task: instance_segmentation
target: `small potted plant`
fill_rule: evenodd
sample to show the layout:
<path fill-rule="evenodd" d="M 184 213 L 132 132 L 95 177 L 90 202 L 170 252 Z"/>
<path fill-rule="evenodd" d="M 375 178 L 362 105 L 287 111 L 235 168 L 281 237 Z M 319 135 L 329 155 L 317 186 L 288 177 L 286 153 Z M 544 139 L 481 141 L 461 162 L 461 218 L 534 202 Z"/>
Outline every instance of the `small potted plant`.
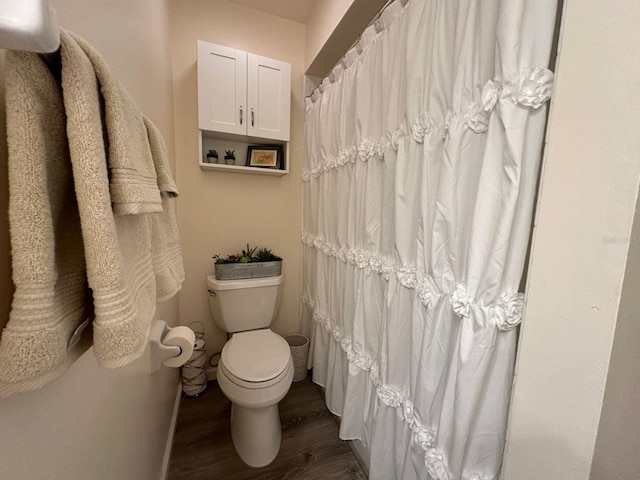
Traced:
<path fill-rule="evenodd" d="M 217 280 L 231 280 L 277 276 L 281 274 L 282 262 L 282 258 L 272 253 L 270 249 L 264 248 L 251 247 L 247 244 L 246 249 L 241 252 L 223 257 L 214 254 L 213 258 L 215 262 L 214 267 Z"/>
<path fill-rule="evenodd" d="M 218 154 L 216 150 L 211 149 L 209 149 L 206 155 L 206 159 L 207 157 L 206 163 L 217 163 L 218 159 Z"/>
<path fill-rule="evenodd" d="M 231 165 L 235 164 L 235 150 L 225 150 L 225 155 L 224 159 L 226 164 Z"/>

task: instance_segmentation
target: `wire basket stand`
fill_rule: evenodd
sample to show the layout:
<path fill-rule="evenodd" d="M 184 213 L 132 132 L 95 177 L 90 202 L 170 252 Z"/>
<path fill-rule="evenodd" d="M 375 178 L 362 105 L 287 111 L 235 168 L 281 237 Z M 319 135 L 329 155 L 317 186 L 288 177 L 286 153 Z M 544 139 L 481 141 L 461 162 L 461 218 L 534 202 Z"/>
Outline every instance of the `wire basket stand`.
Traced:
<path fill-rule="evenodd" d="M 194 398 L 206 392 L 207 388 L 207 384 L 206 365 L 207 361 L 206 356 L 206 346 L 204 338 L 204 322 L 195 321 L 188 325 L 194 331 L 196 340 L 195 341 L 193 353 L 189 359 L 182 367 L 182 396 L 188 398 Z"/>

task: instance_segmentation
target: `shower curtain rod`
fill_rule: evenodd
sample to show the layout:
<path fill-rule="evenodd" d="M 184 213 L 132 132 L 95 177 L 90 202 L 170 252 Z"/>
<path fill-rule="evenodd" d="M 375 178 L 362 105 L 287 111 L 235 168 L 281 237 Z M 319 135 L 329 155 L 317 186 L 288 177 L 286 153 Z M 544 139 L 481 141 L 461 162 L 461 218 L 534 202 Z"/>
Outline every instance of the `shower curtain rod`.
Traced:
<path fill-rule="evenodd" d="M 363 30 L 363 32 L 368 28 L 373 25 L 377 22 L 389 5 L 395 2 L 397 0 L 388 0 L 381 8 L 371 21 L 367 25 Z M 347 52 L 353 49 L 358 43 L 361 40 L 362 32 L 353 43 L 347 48 L 345 52 L 329 71 L 329 73 L 323 79 L 327 78 L 330 74 L 335 68 L 345 57 Z M 307 97 L 311 97 L 318 88 L 317 86 Z M 407 0 L 399 0 L 403 6 L 409 1 Z"/>
<path fill-rule="evenodd" d="M 38 53 L 51 53 L 56 51 L 60 44 L 60 29 L 58 24 L 56 11 L 48 4 L 47 0 L 0 0 L 0 48 L 28 51 Z"/>

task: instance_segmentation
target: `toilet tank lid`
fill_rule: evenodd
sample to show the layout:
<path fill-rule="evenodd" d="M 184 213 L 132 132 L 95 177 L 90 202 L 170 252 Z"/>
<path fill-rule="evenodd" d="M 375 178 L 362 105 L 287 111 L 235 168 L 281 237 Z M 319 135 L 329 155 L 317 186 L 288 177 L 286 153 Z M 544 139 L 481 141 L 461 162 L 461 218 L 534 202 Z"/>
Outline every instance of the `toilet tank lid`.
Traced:
<path fill-rule="evenodd" d="M 284 276 L 282 275 L 268 277 L 234 280 L 218 280 L 214 275 L 207 276 L 207 287 L 216 290 L 226 290 L 272 286 L 282 284 L 284 280 Z"/>

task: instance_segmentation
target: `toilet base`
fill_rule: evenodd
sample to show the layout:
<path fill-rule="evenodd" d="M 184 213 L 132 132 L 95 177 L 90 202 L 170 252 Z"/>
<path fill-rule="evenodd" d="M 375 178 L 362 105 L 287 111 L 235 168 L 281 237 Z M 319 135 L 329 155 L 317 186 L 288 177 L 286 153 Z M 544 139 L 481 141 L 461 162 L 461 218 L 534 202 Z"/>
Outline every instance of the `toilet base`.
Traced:
<path fill-rule="evenodd" d="M 281 427 L 279 413 L 277 404 L 259 409 L 247 408 L 232 404 L 231 419 L 231 437 L 236 452 L 247 465 L 257 468 L 269 465 L 277 456 L 281 442 Z"/>
<path fill-rule="evenodd" d="M 278 403 L 283 399 L 291 386 L 294 373 L 293 362 L 291 355 L 283 372 L 277 377 L 268 382 L 261 382 L 262 388 L 248 388 L 241 383 L 251 384 L 251 383 L 228 375 L 223 356 L 218 366 L 217 377 L 218 383 L 225 396 L 232 402 L 231 421 L 231 432 L 232 442 L 237 453 L 247 465 L 257 468 L 266 466 L 274 460 L 280 448 L 281 440 L 281 427 L 278 407 Z"/>

